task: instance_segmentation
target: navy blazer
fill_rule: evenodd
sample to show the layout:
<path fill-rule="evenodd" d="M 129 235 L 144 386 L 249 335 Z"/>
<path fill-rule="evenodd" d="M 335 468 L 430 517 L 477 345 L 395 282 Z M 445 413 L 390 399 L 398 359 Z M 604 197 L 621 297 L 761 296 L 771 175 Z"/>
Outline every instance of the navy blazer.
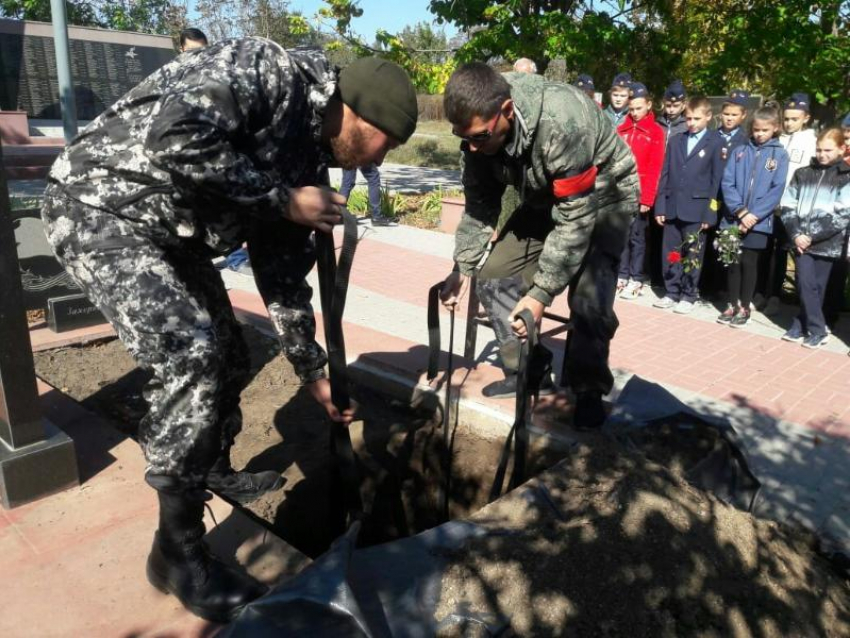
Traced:
<path fill-rule="evenodd" d="M 713 225 L 717 224 L 717 204 L 716 200 L 723 174 L 724 164 L 721 150 L 724 145 L 722 138 L 716 130 L 708 130 L 701 138 L 690 154 L 687 153 L 688 134 L 684 133 L 671 139 L 665 159 L 659 184 L 654 214 L 669 219 L 679 219 L 686 222 L 698 222 Z"/>

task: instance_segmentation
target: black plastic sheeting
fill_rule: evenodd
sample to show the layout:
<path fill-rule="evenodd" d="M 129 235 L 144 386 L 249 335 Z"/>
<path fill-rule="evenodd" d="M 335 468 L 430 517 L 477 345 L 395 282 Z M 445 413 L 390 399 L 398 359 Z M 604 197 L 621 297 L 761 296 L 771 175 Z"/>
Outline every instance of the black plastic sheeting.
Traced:
<path fill-rule="evenodd" d="M 751 470 L 745 449 L 732 425 L 724 418 L 701 414 L 681 401 L 661 386 L 635 376 L 627 383 L 616 402 L 608 423 L 614 425 L 621 423 L 627 426 L 625 438 L 640 449 L 638 437 L 629 437 L 629 429 L 640 430 L 640 439 L 652 438 L 652 432 L 675 429 L 685 434 L 699 427 L 713 429 L 718 437 L 717 442 L 711 450 L 691 466 L 684 468 L 687 480 L 696 487 L 712 493 L 721 500 L 741 510 L 752 512 L 762 484 Z"/>
<path fill-rule="evenodd" d="M 298 636 L 313 638 L 428 638 L 436 635 L 479 636 L 510 636 L 510 620 L 505 617 L 482 616 L 463 609 L 454 610 L 438 623 L 434 616 L 440 598 L 442 577 L 452 555 L 461 549 L 469 538 L 509 533 L 464 521 L 451 521 L 415 536 L 370 548 L 355 549 L 360 523 L 356 522 L 329 550 L 295 577 L 275 587 L 269 594 L 247 606 L 236 620 L 221 635 L 227 638 L 256 638 Z M 711 427 L 717 430 L 719 444 L 694 465 L 686 469 L 688 478 L 696 485 L 741 509 L 751 511 L 761 485 L 750 470 L 747 457 L 732 426 L 724 420 L 701 415 L 658 385 L 633 377 L 627 384 L 617 401 L 608 425 L 621 437 L 640 431 L 643 438 L 655 428 L 676 428 Z M 564 517 L 553 504 L 543 483 L 521 486 L 519 494 L 540 506 L 551 508 L 560 519 Z"/>

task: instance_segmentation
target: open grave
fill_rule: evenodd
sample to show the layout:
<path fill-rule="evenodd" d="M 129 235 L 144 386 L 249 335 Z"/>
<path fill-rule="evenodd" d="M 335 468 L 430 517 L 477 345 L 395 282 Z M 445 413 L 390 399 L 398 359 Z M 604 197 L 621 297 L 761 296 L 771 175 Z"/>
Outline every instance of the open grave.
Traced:
<path fill-rule="evenodd" d="M 231 456 L 236 468 L 280 470 L 286 479 L 284 488 L 248 506 L 251 513 L 277 535 L 317 560 L 294 579 L 283 583 L 228 630 L 232 636 L 260 636 L 282 631 L 309 631 L 318 635 L 425 636 L 429 635 L 850 636 L 850 595 L 844 575 L 820 555 L 816 538 L 801 531 L 756 518 L 688 482 L 689 468 L 716 445 L 711 431 L 695 435 L 694 446 L 681 453 L 672 448 L 681 437 L 646 440 L 601 433 L 532 439 L 528 482 L 487 506 L 487 500 L 506 433 L 484 432 L 463 419 L 453 432 L 450 522 L 442 523 L 439 511 L 441 416 L 360 387 L 354 390 L 363 420 L 351 430 L 363 480 L 361 493 L 370 515 L 327 553 L 330 544 L 328 427 L 322 412 L 300 387 L 289 365 L 279 355 L 275 341 L 246 326 L 254 377 L 242 396 L 244 425 Z M 37 375 L 132 434 L 146 409 L 141 393 L 146 377 L 115 340 L 35 354 Z M 336 614 L 315 616 L 316 604 L 304 605 L 304 594 L 321 588 L 334 585 L 318 607 Z M 332 597 L 348 591 L 344 604 Z"/>

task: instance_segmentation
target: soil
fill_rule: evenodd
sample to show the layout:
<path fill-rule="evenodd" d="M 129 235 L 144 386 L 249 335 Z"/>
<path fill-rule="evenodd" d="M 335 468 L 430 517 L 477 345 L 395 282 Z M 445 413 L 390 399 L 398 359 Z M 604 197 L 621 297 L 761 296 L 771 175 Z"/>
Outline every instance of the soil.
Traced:
<path fill-rule="evenodd" d="M 588 436 L 568 452 L 534 447 L 531 472 L 543 472 L 529 483 L 483 509 L 502 444 L 459 427 L 453 445 L 452 517 L 469 517 L 498 532 L 474 539 L 452 555 L 444 577 L 436 620 L 452 615 L 508 621 L 512 633 L 523 636 L 719 636 L 850 636 L 850 593 L 847 582 L 817 552 L 816 540 L 802 532 L 737 511 L 684 481 L 680 472 L 694 461 L 689 453 L 674 461 L 666 443 L 646 449 L 649 457 L 602 434 Z M 250 510 L 296 547 L 314 556 L 328 545 L 328 427 L 319 409 L 300 387 L 290 367 L 279 355 L 276 343 L 246 328 L 255 375 L 242 397 L 244 424 L 231 456 L 235 468 L 280 470 L 287 481 L 283 489 L 251 505 Z M 437 523 L 435 500 L 442 437 L 432 417 L 362 390 L 357 393 L 362 420 L 351 431 L 364 476 L 364 503 L 374 503 L 365 541 L 373 543 L 416 532 Z M 145 379 L 117 340 L 35 354 L 37 375 L 132 434 L 146 408 L 141 392 Z M 471 626 L 454 625 L 445 635 L 478 635 Z"/>

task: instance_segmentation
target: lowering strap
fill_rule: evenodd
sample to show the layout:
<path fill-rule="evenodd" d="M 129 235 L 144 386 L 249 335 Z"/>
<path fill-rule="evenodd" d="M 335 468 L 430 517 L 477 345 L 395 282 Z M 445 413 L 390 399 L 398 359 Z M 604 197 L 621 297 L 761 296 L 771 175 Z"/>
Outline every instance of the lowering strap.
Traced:
<path fill-rule="evenodd" d="M 438 499 L 439 513 L 443 521 L 447 521 L 449 517 L 449 497 L 451 486 L 451 468 L 452 464 L 451 445 L 451 430 L 453 407 L 453 401 L 451 389 L 453 373 L 454 334 L 455 324 L 455 311 L 453 307 L 450 311 L 450 331 L 447 368 L 445 375 L 445 394 L 442 425 L 443 443 L 443 454 L 441 458 L 441 479 L 438 491 Z M 444 282 L 442 281 L 429 288 L 428 298 L 427 319 L 429 342 L 429 357 L 427 378 L 430 382 L 437 376 L 441 349 L 440 321 L 439 317 L 440 295 Z"/>
<path fill-rule="evenodd" d="M 316 232 L 318 276 L 329 367 L 329 377 L 333 403 L 340 412 L 351 408 L 342 321 L 351 268 L 357 243 L 357 220 L 347 210 L 343 212 L 344 229 L 343 241 L 338 264 L 336 260 L 333 234 Z M 355 456 L 348 429 L 342 424 L 331 421 L 330 426 L 331 473 L 331 521 L 336 535 L 343 533 L 349 524 L 363 517 L 363 508 L 360 492 L 360 479 Z"/>
<path fill-rule="evenodd" d="M 526 326 L 527 338 L 521 343 L 517 374 L 517 384 L 515 408 L 515 419 L 502 450 L 494 481 L 490 492 L 488 502 L 492 502 L 501 496 L 512 444 L 515 437 L 513 469 L 508 487 L 509 491 L 525 482 L 528 444 L 528 433 L 527 426 L 531 417 L 529 396 L 537 397 L 544 374 L 549 374 L 551 363 L 551 352 L 539 345 L 535 321 L 530 311 L 524 308 L 517 316 Z"/>

